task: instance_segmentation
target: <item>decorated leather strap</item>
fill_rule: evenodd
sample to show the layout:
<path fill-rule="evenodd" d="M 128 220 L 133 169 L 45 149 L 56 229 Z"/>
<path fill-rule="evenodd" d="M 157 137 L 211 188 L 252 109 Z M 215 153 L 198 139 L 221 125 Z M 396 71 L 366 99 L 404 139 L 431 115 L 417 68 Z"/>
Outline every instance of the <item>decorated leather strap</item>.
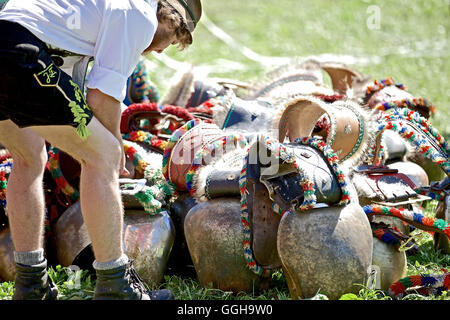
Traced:
<path fill-rule="evenodd" d="M 402 90 L 407 90 L 407 88 L 405 85 L 398 83 L 395 82 L 392 77 L 388 77 L 390 78 L 383 79 L 379 81 L 375 79 L 372 84 L 367 85 L 366 90 L 366 94 L 365 101 L 368 101 L 371 96 L 377 92 L 378 92 L 386 87 L 390 86 L 394 86 Z"/>
<path fill-rule="evenodd" d="M 127 133 L 122 134 L 122 138 L 129 141 L 138 142 L 145 144 L 147 147 L 154 148 L 158 149 L 159 151 L 163 152 L 167 142 L 150 133 L 142 130 L 138 130 L 140 131 L 134 131 Z"/>
<path fill-rule="evenodd" d="M 188 131 L 195 126 L 201 123 L 201 121 L 199 120 L 191 120 L 181 127 L 174 132 L 167 142 L 166 146 L 164 150 L 163 158 L 162 163 L 162 172 L 166 179 L 169 179 L 169 161 L 171 153 L 173 149 L 181 137 Z"/>
<path fill-rule="evenodd" d="M 304 198 L 303 203 L 290 210 L 284 210 L 275 202 L 272 207 L 275 213 L 282 215 L 291 210 L 301 212 L 313 209 L 316 203 L 315 188 L 314 184 L 303 170 L 295 161 L 295 156 L 282 144 L 278 140 L 262 135 L 258 135 L 258 141 L 278 159 L 283 162 L 291 164 L 297 171 L 301 177 L 300 186 L 304 192 Z M 247 187 L 247 169 L 249 153 L 246 154 L 240 176 L 239 184 L 241 199 L 241 220 L 243 227 L 244 241 L 243 239 L 244 255 L 247 265 L 251 271 L 260 276 L 267 277 L 271 274 L 272 269 L 263 267 L 258 264 L 255 259 L 251 244 L 251 234 L 249 212 L 247 197 L 248 192 Z M 297 141 L 303 144 L 310 145 L 325 153 L 328 160 L 338 178 L 342 191 L 342 197 L 339 205 L 346 205 L 350 200 L 350 194 L 348 190 L 344 175 L 338 165 L 338 158 L 324 142 L 314 138 L 303 138 Z"/>
<path fill-rule="evenodd" d="M 214 142 L 223 138 L 224 134 L 215 124 L 207 123 L 197 120 L 191 120 L 182 127 L 176 130 L 169 140 L 166 146 L 163 157 L 163 173 L 167 180 L 172 182 L 176 187 L 178 191 L 186 191 L 186 177 L 192 164 L 194 163 L 194 156 L 197 151 Z"/>
<path fill-rule="evenodd" d="M 431 123 L 417 112 L 409 108 L 402 108 L 396 107 L 391 109 L 387 112 L 381 113 L 381 121 L 394 121 L 403 120 L 416 125 L 418 129 L 422 130 L 432 141 L 431 141 L 444 155 L 450 153 L 450 149 L 448 144 L 444 137 L 439 133 L 437 129 L 433 127 Z"/>
<path fill-rule="evenodd" d="M 194 156 L 193 162 L 186 176 L 186 186 L 192 197 L 197 191 L 194 184 L 194 177 L 197 171 L 201 166 L 210 164 L 214 159 L 214 158 L 227 151 L 226 146 L 232 143 L 234 148 L 235 145 L 241 148 L 245 148 L 247 145 L 247 141 L 243 135 L 239 134 L 230 134 L 219 139 L 211 143 L 206 145 L 202 148 L 198 150 Z"/>
<path fill-rule="evenodd" d="M 369 220 L 372 215 L 376 215 L 389 216 L 397 218 L 420 229 L 427 231 L 433 232 L 437 232 L 445 235 L 450 238 L 450 226 L 449 222 L 441 219 L 437 219 L 433 217 L 428 217 L 416 212 L 407 210 L 401 207 L 398 208 L 372 204 L 374 205 L 368 205 L 363 207 L 364 212 L 369 216 Z"/>
<path fill-rule="evenodd" d="M 7 179 L 6 175 L 9 175 L 10 172 L 12 167 L 12 159 L 8 159 L 0 165 L 0 203 L 5 209 L 6 207 L 6 197 Z"/>
<path fill-rule="evenodd" d="M 400 299 L 404 297 L 407 293 L 408 289 L 416 289 L 419 293 L 424 294 L 429 294 L 440 295 L 444 291 L 450 291 L 450 274 L 445 269 L 446 273 L 439 275 L 425 275 L 427 274 L 414 275 L 403 278 L 398 281 L 394 283 L 389 287 L 388 294 L 392 297 L 396 299 Z"/>
<path fill-rule="evenodd" d="M 415 131 L 416 133 L 424 138 L 422 144 L 428 145 L 436 150 L 443 157 L 447 159 L 450 151 L 448 144 L 445 139 L 431 124 L 428 120 L 423 117 L 417 112 L 408 108 L 393 107 L 386 112 L 382 111 L 379 116 L 378 123 L 378 130 L 381 130 L 376 143 L 375 143 L 369 152 L 368 163 L 374 165 L 380 165 L 384 160 L 384 147 L 381 140 L 381 136 L 385 130 L 390 130 L 397 131 L 398 125 L 407 126 L 411 131 Z M 386 122 L 388 126 L 383 126 Z"/>
<path fill-rule="evenodd" d="M 146 180 L 150 182 L 153 186 L 145 186 L 138 192 L 134 195 L 141 204 L 147 213 L 153 215 L 159 213 L 163 208 L 163 203 L 168 199 L 177 194 L 174 187 L 170 182 L 166 181 L 161 171 L 152 167 L 135 148 L 128 144 L 124 140 L 124 149 L 126 154 L 132 162 L 135 167 L 135 170 L 142 174 Z M 127 187 L 125 185 L 121 187 Z"/>
<path fill-rule="evenodd" d="M 136 103 L 144 102 L 157 103 L 160 99 L 158 90 L 155 85 L 151 82 L 150 78 L 146 69 L 145 60 L 140 60 L 128 81 L 128 93 L 124 102 L 126 105 L 130 105 Z"/>
<path fill-rule="evenodd" d="M 416 151 L 440 166 L 447 176 L 450 176 L 450 164 L 447 153 L 443 153 L 440 149 L 434 147 L 430 142 L 430 136 L 425 137 L 425 133 L 421 130 L 415 130 L 408 126 L 407 123 L 400 118 L 394 120 L 395 119 L 380 119 L 378 122 L 378 126 L 376 130 L 380 135 L 386 130 L 391 130 L 396 132 L 404 139 L 409 142 L 415 147 Z"/>
<path fill-rule="evenodd" d="M 56 184 L 57 188 L 57 192 L 61 191 L 67 198 L 70 202 L 69 205 L 79 200 L 80 195 L 77 189 L 72 186 L 67 180 L 64 176 L 61 170 L 59 159 L 60 149 L 50 146 L 48 150 L 49 160 L 48 158 L 47 168 L 49 169 L 50 173 Z"/>
<path fill-rule="evenodd" d="M 430 113 L 436 113 L 436 108 L 431 102 L 424 98 L 418 97 L 410 99 L 406 98 L 404 99 L 386 102 L 382 102 L 374 106 L 373 109 L 383 111 L 385 112 L 397 108 L 405 108 L 413 110 L 424 116 L 424 118 L 428 118 Z"/>
<path fill-rule="evenodd" d="M 373 236 L 390 246 L 392 246 L 395 250 L 399 251 L 403 248 L 408 255 L 416 255 L 419 251 L 419 247 L 416 243 L 414 239 L 405 235 L 395 226 L 391 226 L 386 224 L 382 222 L 370 222 L 372 230 Z"/>

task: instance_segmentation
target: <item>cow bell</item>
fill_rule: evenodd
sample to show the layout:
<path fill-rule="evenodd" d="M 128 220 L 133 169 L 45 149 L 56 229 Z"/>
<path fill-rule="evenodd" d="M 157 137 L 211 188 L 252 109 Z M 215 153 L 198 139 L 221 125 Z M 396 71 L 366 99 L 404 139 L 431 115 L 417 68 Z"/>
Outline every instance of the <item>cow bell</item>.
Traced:
<path fill-rule="evenodd" d="M 170 217 L 167 212 L 163 212 L 152 217 L 143 210 L 126 210 L 124 215 L 123 232 L 123 241 L 124 251 L 130 259 L 134 260 L 133 265 L 144 281 L 150 284 L 155 285 L 162 281 L 171 249 L 175 238 L 175 230 Z M 55 226 L 55 240 L 57 262 L 63 266 L 70 266 L 75 262 L 80 262 L 80 255 L 92 244 L 83 220 L 80 203 L 78 202 L 67 209 L 58 220 Z M 83 260 L 83 264 L 91 264 L 94 260 L 87 262 Z M 88 257 L 93 259 L 93 256 L 85 255 L 84 258 Z"/>
<path fill-rule="evenodd" d="M 402 278 L 406 277 L 407 273 L 407 260 L 405 251 L 399 251 L 386 243 L 374 237 L 373 244 L 373 248 L 372 267 L 377 272 L 376 277 L 376 283 L 380 284 L 376 288 L 384 291 L 388 291 L 390 285 Z"/>
<path fill-rule="evenodd" d="M 0 281 L 14 281 L 15 277 L 15 272 L 14 253 L 13 255 L 14 249 L 13 243 L 12 241 L 10 229 L 6 227 L 0 231 Z"/>
<path fill-rule="evenodd" d="M 344 207 L 323 207 L 300 213 L 294 212 L 287 212 L 281 220 L 278 230 L 278 250 L 292 299 L 302 299 L 314 297 L 319 291 L 324 294 L 330 299 L 339 299 L 344 293 L 356 293 L 362 288 L 356 284 L 366 284 L 372 260 L 373 244 L 372 231 L 368 220 L 361 207 L 354 202 Z"/>
<path fill-rule="evenodd" d="M 240 214 L 240 199 L 228 198 L 218 198 L 205 202 L 201 202 L 191 209 L 185 219 L 184 230 L 189 251 L 201 286 L 206 287 L 210 285 L 215 288 L 236 293 L 241 291 L 248 292 L 264 290 L 268 288 L 270 279 L 260 277 L 254 273 L 247 267 L 244 255 L 243 243 L 244 237 Z"/>

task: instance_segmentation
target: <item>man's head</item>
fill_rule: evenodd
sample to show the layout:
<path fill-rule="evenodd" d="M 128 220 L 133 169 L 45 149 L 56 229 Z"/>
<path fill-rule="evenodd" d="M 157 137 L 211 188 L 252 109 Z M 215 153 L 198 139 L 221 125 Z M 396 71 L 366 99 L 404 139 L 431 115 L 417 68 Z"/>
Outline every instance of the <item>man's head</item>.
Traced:
<path fill-rule="evenodd" d="M 155 51 L 160 53 L 170 45 L 173 44 L 178 44 L 179 48 L 184 49 L 193 42 L 192 34 L 202 14 L 202 8 L 200 0 L 159 0 L 158 3 L 157 15 L 158 21 L 158 27 L 153 40 L 150 46 L 146 51 Z"/>

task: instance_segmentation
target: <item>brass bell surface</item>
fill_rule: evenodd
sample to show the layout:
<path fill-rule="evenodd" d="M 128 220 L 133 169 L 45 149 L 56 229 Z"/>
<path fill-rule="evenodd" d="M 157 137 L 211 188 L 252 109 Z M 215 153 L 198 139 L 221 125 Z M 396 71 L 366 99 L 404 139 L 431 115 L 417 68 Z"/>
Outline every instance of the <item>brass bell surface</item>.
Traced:
<path fill-rule="evenodd" d="M 374 237 L 373 244 L 373 250 L 372 265 L 378 267 L 379 272 L 376 276 L 378 277 L 380 288 L 376 288 L 384 291 L 388 290 L 390 285 L 395 282 L 407 276 L 407 260 L 406 256 L 405 251 L 398 251 L 393 247 L 382 241 Z"/>
<path fill-rule="evenodd" d="M 421 187 L 428 186 L 430 181 L 426 172 L 421 166 L 413 162 L 409 161 L 400 161 L 392 163 L 387 166 L 392 169 L 398 169 L 398 172 L 407 175 L 411 180 L 417 187 Z"/>
<path fill-rule="evenodd" d="M 436 218 L 441 219 L 450 224 L 450 196 L 448 193 L 444 199 L 440 201 L 436 209 Z M 450 242 L 449 238 L 445 235 L 440 233 L 435 233 L 433 237 L 434 245 L 435 250 L 441 250 L 445 254 L 450 254 Z"/>
<path fill-rule="evenodd" d="M 218 198 L 207 202 L 199 203 L 190 210 L 185 220 L 184 229 L 187 243 L 200 284 L 204 287 L 211 285 L 215 288 L 236 293 L 241 291 L 246 292 L 258 291 L 267 289 L 270 279 L 260 277 L 254 273 L 247 267 L 243 252 L 243 231 L 240 214 L 240 200 L 231 198 Z"/>
<path fill-rule="evenodd" d="M 372 260 L 373 238 L 369 222 L 362 208 L 357 203 L 352 203 L 345 207 L 325 207 L 299 213 L 289 212 L 284 215 L 279 225 L 277 245 L 292 299 L 302 299 L 314 297 L 319 291 L 324 294 L 330 299 L 339 299 L 344 293 L 356 293 L 362 288 L 356 284 L 366 285 Z"/>
<path fill-rule="evenodd" d="M 152 217 L 143 210 L 126 210 L 124 215 L 123 232 L 123 239 L 124 251 L 130 259 L 134 260 L 134 266 L 144 281 L 153 285 L 157 285 L 162 281 L 171 249 L 173 245 L 175 237 L 175 230 L 170 217 L 165 211 Z M 56 223 L 55 230 L 55 243 L 58 263 L 64 266 L 68 266 L 72 265 L 79 254 L 86 248 L 91 245 L 91 241 L 84 223 L 79 201 L 66 210 Z"/>
<path fill-rule="evenodd" d="M 125 252 L 131 260 L 133 258 L 133 264 L 136 270 L 145 282 L 156 286 L 162 282 L 171 250 L 175 239 L 175 229 L 172 221 L 168 213 L 165 210 L 158 214 L 151 216 L 143 210 L 127 210 L 124 217 L 124 228 L 123 237 Z"/>
<path fill-rule="evenodd" d="M 414 153 L 407 154 L 407 160 L 416 164 L 420 166 L 426 173 L 430 182 L 435 181 L 439 181 L 445 178 L 445 174 L 441 167 L 431 160 L 427 158 L 423 155 L 416 152 Z"/>
<path fill-rule="evenodd" d="M 7 226 L 0 231 L 0 281 L 14 281 L 15 277 L 14 254 L 14 246 L 12 241 L 10 229 Z"/>
<path fill-rule="evenodd" d="M 78 201 L 71 206 L 63 213 L 55 224 L 54 233 L 54 239 L 57 262 L 62 266 L 65 267 L 72 265 L 76 257 L 87 247 L 91 244 L 91 241 L 85 224 L 82 215 L 80 201 Z"/>

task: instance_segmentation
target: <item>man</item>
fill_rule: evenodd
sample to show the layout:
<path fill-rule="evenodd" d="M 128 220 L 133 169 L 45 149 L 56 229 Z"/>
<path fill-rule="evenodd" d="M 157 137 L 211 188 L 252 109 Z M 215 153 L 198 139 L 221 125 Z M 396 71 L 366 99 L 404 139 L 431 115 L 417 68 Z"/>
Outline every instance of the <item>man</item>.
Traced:
<path fill-rule="evenodd" d="M 58 291 L 48 278 L 46 261 L 43 250 L 43 236 L 44 204 L 42 181 L 47 156 L 45 146 L 45 140 L 68 153 L 81 164 L 80 198 L 83 217 L 91 239 L 95 257 L 94 266 L 97 276 L 94 299 L 172 299 L 170 290 L 147 291 L 122 248 L 122 229 L 123 211 L 118 183 L 119 176 L 124 170 L 125 157 L 120 132 L 121 103 L 126 95 L 126 83 L 142 53 L 153 51 L 160 53 L 173 43 L 183 48 L 192 43 L 192 33 L 201 15 L 201 4 L 199 0 L 10 0 L 0 14 L 0 141 L 9 151 L 13 158 L 14 164 L 9 178 L 7 192 L 8 216 L 15 250 L 16 274 L 14 299 L 55 299 Z M 88 78 L 86 100 L 77 84 L 59 68 L 61 64 L 52 52 L 94 57 L 94 64 Z"/>

